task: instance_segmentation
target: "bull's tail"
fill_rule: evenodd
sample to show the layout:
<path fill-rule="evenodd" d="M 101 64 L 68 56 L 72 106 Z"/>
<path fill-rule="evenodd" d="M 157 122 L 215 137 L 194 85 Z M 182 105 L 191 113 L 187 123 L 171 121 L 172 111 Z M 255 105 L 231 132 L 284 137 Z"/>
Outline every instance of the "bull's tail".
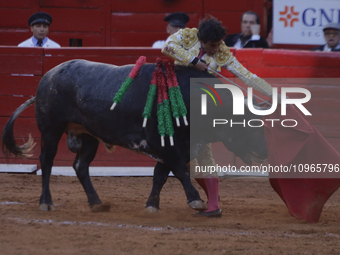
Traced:
<path fill-rule="evenodd" d="M 25 158 L 30 157 L 34 154 L 30 154 L 30 153 L 35 145 L 33 138 L 29 134 L 29 138 L 26 143 L 22 145 L 18 145 L 15 140 L 14 138 L 13 131 L 14 122 L 17 117 L 27 108 L 30 106 L 35 103 L 36 98 L 34 97 L 28 100 L 18 108 L 17 109 L 6 124 L 3 131 L 1 136 L 2 138 L 2 149 L 7 158 L 8 157 L 12 154 L 16 156 L 17 157 L 23 157 Z"/>

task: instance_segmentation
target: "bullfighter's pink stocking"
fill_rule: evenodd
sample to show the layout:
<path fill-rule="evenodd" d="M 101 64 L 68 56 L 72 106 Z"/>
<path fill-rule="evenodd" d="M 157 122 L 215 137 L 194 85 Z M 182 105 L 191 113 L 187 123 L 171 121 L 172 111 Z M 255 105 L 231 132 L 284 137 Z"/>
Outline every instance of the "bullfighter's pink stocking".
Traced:
<path fill-rule="evenodd" d="M 205 179 L 203 178 L 195 178 L 195 179 L 197 182 L 201 187 L 204 191 L 206 195 L 207 199 L 208 200 L 209 200 L 208 191 L 205 183 Z"/>
<path fill-rule="evenodd" d="M 208 197 L 208 210 L 204 211 L 207 212 L 214 211 L 218 209 L 219 209 L 219 203 L 218 199 L 219 193 L 219 179 L 217 178 L 204 178 L 205 184 L 208 191 L 209 196 Z"/>

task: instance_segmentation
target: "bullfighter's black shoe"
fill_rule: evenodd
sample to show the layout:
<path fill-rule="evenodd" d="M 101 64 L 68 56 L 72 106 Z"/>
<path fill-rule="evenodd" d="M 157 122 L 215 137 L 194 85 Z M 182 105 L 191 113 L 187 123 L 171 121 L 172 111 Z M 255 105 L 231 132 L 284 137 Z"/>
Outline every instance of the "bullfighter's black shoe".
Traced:
<path fill-rule="evenodd" d="M 219 209 L 213 211 L 207 212 L 203 211 L 194 213 L 193 216 L 196 217 L 206 217 L 211 218 L 209 217 L 213 218 L 211 217 L 217 218 L 221 218 L 222 216 L 222 211 L 219 207 Z"/>

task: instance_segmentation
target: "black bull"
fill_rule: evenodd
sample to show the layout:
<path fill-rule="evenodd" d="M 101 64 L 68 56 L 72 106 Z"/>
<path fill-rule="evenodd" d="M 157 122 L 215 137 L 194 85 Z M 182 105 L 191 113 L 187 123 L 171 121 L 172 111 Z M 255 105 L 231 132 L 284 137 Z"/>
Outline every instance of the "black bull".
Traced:
<path fill-rule="evenodd" d="M 61 64 L 51 70 L 43 76 L 37 90 L 36 96 L 19 107 L 5 126 L 2 136 L 3 149 L 6 155 L 27 156 L 33 145 L 31 139 L 27 144 L 20 146 L 16 144 L 13 134 L 13 127 L 16 117 L 29 106 L 35 103 L 35 112 L 38 127 L 41 133 L 42 147 L 40 158 L 42 173 L 42 193 L 40 199 L 40 210 L 54 210 L 49 187 L 49 180 L 54 158 L 56 154 L 59 141 L 64 132 L 68 133 L 67 144 L 69 149 L 76 154 L 73 166 L 88 198 L 88 203 L 93 211 L 107 209 L 100 200 L 91 182 L 89 174 L 89 166 L 95 157 L 100 140 L 109 150 L 115 145 L 144 153 L 158 161 L 154 169 L 153 187 L 145 207 L 153 209 L 159 209 L 159 198 L 162 187 L 166 181 L 170 170 L 179 179 L 183 186 L 190 206 L 195 209 L 201 209 L 203 205 L 199 194 L 192 184 L 189 175 L 187 164 L 190 160 L 190 143 L 197 155 L 205 143 L 222 141 L 228 149 L 233 152 L 247 163 L 251 163 L 253 158 L 263 159 L 267 157 L 267 152 L 263 128 L 240 127 L 231 129 L 228 125 L 220 125 L 214 134 L 204 135 L 207 125 L 212 123 L 213 115 L 202 121 L 200 113 L 200 95 L 193 97 L 198 99 L 191 112 L 191 125 L 201 132 L 200 140 L 190 142 L 190 128 L 182 123 L 180 127 L 175 127 L 174 146 L 170 146 L 167 138 L 165 147 L 161 147 L 160 137 L 157 130 L 156 99 L 153 106 L 152 115 L 147 124 L 146 129 L 142 127 L 143 118 L 142 116 L 152 74 L 155 68 L 155 64 L 146 64 L 142 66 L 138 75 L 124 97 L 122 101 L 114 110 L 110 111 L 112 99 L 131 70 L 134 65 L 118 66 L 81 60 L 73 60 Z M 190 78 L 214 78 L 211 74 L 188 67 L 176 67 L 176 74 L 188 112 L 188 120 L 190 120 Z M 230 92 L 226 89 L 218 91 L 224 104 L 220 109 L 227 120 L 232 117 L 232 97 Z M 248 111 L 243 118 L 248 119 L 259 118 Z M 202 92 L 197 89 L 197 94 Z"/>

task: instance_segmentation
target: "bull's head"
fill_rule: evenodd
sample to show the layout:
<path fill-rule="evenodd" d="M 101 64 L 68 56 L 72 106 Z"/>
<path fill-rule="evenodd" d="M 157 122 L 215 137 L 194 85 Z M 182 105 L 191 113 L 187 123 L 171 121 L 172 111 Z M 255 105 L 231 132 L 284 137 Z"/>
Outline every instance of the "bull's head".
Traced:
<path fill-rule="evenodd" d="M 259 162 L 266 160 L 268 155 L 265 138 L 264 127 L 253 127 L 248 125 L 248 121 L 254 119 L 259 119 L 263 118 L 249 111 L 248 107 L 238 100 L 237 104 L 234 105 L 234 99 L 230 89 L 218 88 L 215 94 L 219 101 L 213 99 L 214 95 L 210 95 L 213 100 L 204 100 L 208 97 L 202 94 L 202 90 L 198 90 L 194 82 L 191 89 L 190 114 L 191 112 L 190 129 L 190 137 L 192 148 L 195 148 L 194 144 L 203 144 L 215 142 L 222 142 L 228 150 L 232 152 L 237 156 L 241 158 L 245 163 L 250 164 L 254 161 Z M 215 120 L 221 120 L 221 124 L 215 125 Z M 211 80 L 211 84 L 217 84 L 219 83 Z M 240 107 L 234 112 L 234 107 Z M 232 125 L 232 121 L 239 124 Z M 257 104 L 255 99 L 253 104 Z M 208 94 L 206 90 L 203 91 Z M 243 125 L 239 123 L 246 123 Z"/>
<path fill-rule="evenodd" d="M 237 156 L 242 159 L 244 163 L 249 164 L 256 162 L 260 163 L 265 161 L 268 157 L 268 153 L 266 143 L 264 128 L 259 120 L 263 117 L 261 116 L 255 115 L 249 111 L 247 104 L 246 105 L 247 100 L 245 100 L 245 114 L 241 116 L 233 116 L 234 123 L 244 123 L 244 125 L 238 124 L 230 127 L 230 132 L 224 133 L 229 136 L 223 140 L 223 142 L 227 149 L 233 152 Z M 263 107 L 263 104 L 261 105 L 254 100 L 254 107 L 260 110 L 265 110 L 269 107 Z M 251 126 L 250 123 L 251 120 Z"/>

